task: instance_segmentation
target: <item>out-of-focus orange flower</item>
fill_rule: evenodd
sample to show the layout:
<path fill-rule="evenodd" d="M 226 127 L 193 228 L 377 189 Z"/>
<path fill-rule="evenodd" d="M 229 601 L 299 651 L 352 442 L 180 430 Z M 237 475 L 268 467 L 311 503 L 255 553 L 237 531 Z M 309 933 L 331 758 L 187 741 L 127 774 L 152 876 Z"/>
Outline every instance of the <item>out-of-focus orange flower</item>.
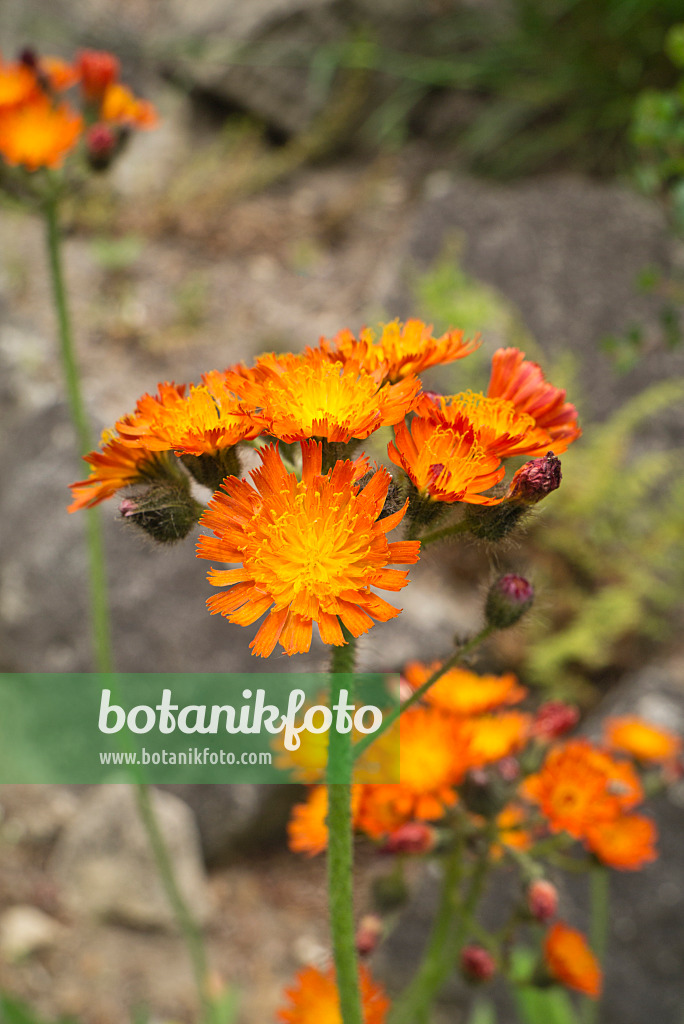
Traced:
<path fill-rule="evenodd" d="M 363 328 L 357 340 L 349 329 L 342 330 L 332 339 L 321 339 L 321 347 L 331 358 L 343 362 L 350 361 L 360 364 L 364 369 L 382 380 L 396 381 L 404 377 L 417 374 L 434 365 L 449 363 L 467 356 L 476 350 L 480 343 L 478 339 L 466 340 L 462 330 L 450 330 L 438 338 L 433 337 L 432 326 L 412 318 L 403 325 L 398 319 L 382 325 L 380 337 L 371 328 Z"/>
<path fill-rule="evenodd" d="M 83 126 L 82 118 L 65 103 L 54 107 L 46 96 L 38 94 L 32 99 L 18 106 L 0 109 L 0 154 L 10 165 L 22 165 L 32 172 L 42 168 L 58 168 L 66 155 L 78 142 Z"/>
<path fill-rule="evenodd" d="M 393 463 L 404 470 L 419 492 L 432 500 L 450 503 L 459 502 L 487 505 L 499 504 L 503 498 L 489 497 L 482 494 L 501 480 L 505 471 L 498 457 L 487 454 L 477 439 L 474 429 L 464 421 L 463 427 L 448 427 L 416 415 L 408 428 L 403 421 L 395 426 L 395 440 L 388 445 L 388 455 Z"/>
<path fill-rule="evenodd" d="M 620 870 L 637 870 L 658 858 L 655 845 L 657 838 L 657 830 L 655 824 L 648 818 L 636 815 L 623 815 L 611 821 L 599 823 L 589 828 L 586 839 L 588 848 L 607 866 Z"/>
<path fill-rule="evenodd" d="M 164 476 L 163 457 L 142 449 L 131 448 L 121 443 L 121 440 L 110 432 L 105 431 L 103 435 L 103 446 L 101 450 L 91 452 L 83 458 L 92 467 L 89 478 L 70 485 L 74 500 L 67 510 L 71 513 L 80 509 L 94 506 L 111 497 L 122 488 L 150 480 L 160 473 Z"/>
<path fill-rule="evenodd" d="M 99 114 L 101 120 L 142 129 L 150 129 L 156 127 L 158 119 L 155 107 L 149 102 L 136 98 L 129 89 L 117 81 L 107 86 L 103 96 Z"/>
<path fill-rule="evenodd" d="M 277 1012 L 277 1019 L 283 1024 L 343 1024 L 333 968 L 323 972 L 313 967 L 307 967 L 299 971 L 292 986 L 285 991 L 288 1003 Z M 363 1024 L 384 1024 L 390 1003 L 381 986 L 373 982 L 367 969 L 362 965 L 359 972 L 359 979 L 361 995 Z"/>
<path fill-rule="evenodd" d="M 412 406 L 421 384 L 417 378 L 409 377 L 397 384 L 381 387 L 375 377 L 354 363 L 340 364 L 328 361 L 320 350 L 310 350 L 302 355 L 262 356 L 250 371 L 226 373 L 227 386 L 234 391 L 242 404 L 260 418 L 265 432 L 283 441 L 292 442 L 313 437 L 344 443 L 354 439 L 365 439 L 381 426 L 392 425 L 402 420 Z"/>
<path fill-rule="evenodd" d="M 528 739 L 531 716 L 520 711 L 509 711 L 470 718 L 464 723 L 463 734 L 468 746 L 468 757 L 471 767 L 477 767 L 501 760 L 522 749 Z"/>
<path fill-rule="evenodd" d="M 38 93 L 38 85 L 35 72 L 22 62 L 4 63 L 0 56 L 0 112 L 9 109 L 25 102 Z"/>
<path fill-rule="evenodd" d="M 106 51 L 82 50 L 77 55 L 75 66 L 81 82 L 81 86 L 85 99 L 89 102 L 97 102 L 101 101 L 108 87 L 115 83 L 118 79 L 120 71 L 120 62 L 114 55 Z"/>
<path fill-rule="evenodd" d="M 457 715 L 466 716 L 481 714 L 501 706 L 514 704 L 523 700 L 527 693 L 526 689 L 518 684 L 517 678 L 511 672 L 500 676 L 492 675 L 479 675 L 461 667 L 454 667 L 445 673 L 425 694 L 425 701 Z M 406 666 L 403 675 L 405 679 L 414 690 L 426 682 L 440 667 L 441 663 L 437 662 L 428 665 L 413 661 Z"/>
<path fill-rule="evenodd" d="M 487 454 L 503 459 L 523 455 L 544 455 L 551 445 L 551 438 L 548 432 L 537 425 L 532 416 L 517 409 L 511 401 L 500 397 L 488 397 L 478 393 L 469 392 L 446 397 L 427 395 L 421 396 L 417 403 L 417 410 L 420 415 L 438 424 L 462 429 L 464 420 L 475 429 L 477 439 Z"/>
<path fill-rule="evenodd" d="M 289 848 L 294 852 L 314 856 L 327 849 L 328 839 L 327 815 L 328 811 L 328 794 L 326 785 L 311 786 L 306 802 L 294 806 L 287 826 Z M 356 820 L 361 799 L 363 786 L 353 784 L 351 792 L 351 804 L 352 822 Z"/>
<path fill-rule="evenodd" d="M 643 797 L 643 790 L 638 777 L 631 765 L 611 757 L 581 738 L 556 746 L 549 751 L 540 772 L 527 778 L 522 786 L 524 794 L 539 805 L 552 831 L 565 831 L 576 839 L 584 839 L 593 825 L 612 821 L 637 804 Z"/>
<path fill-rule="evenodd" d="M 581 435 L 576 408 L 565 400 L 566 391 L 555 387 L 546 381 L 542 369 L 535 363 L 525 359 L 525 353 L 515 348 L 503 348 L 496 351 L 493 357 L 488 396 L 509 399 L 520 412 L 529 413 L 540 427 L 546 430 L 551 437 L 554 454 L 560 454 Z"/>
<path fill-rule="evenodd" d="M 52 56 L 41 56 L 38 61 L 38 69 L 46 78 L 51 89 L 59 92 L 68 90 L 79 81 L 80 75 L 76 67 L 61 58 Z"/>
<path fill-rule="evenodd" d="M 544 955 L 547 966 L 552 976 L 566 986 L 594 998 L 600 997 L 602 986 L 602 972 L 599 964 L 582 933 L 561 922 L 557 922 L 549 929 L 544 944 Z"/>
<path fill-rule="evenodd" d="M 636 716 L 625 716 L 608 719 L 605 729 L 606 742 L 613 748 L 622 751 L 643 762 L 662 763 L 672 760 L 680 754 L 682 749 L 682 738 L 669 730 L 651 724 Z"/>
<path fill-rule="evenodd" d="M 370 588 L 398 591 L 406 585 L 408 572 L 390 568 L 391 563 L 412 564 L 419 559 L 419 542 L 387 542 L 385 535 L 402 520 L 406 507 L 379 520 L 391 478 L 385 470 L 378 470 L 361 491 L 356 483 L 357 464 L 339 460 L 329 473 L 322 475 L 322 446 L 317 442 L 302 443 L 302 480 L 287 472 L 274 445 L 260 452 L 262 466 L 250 473 L 256 486 L 229 476 L 203 516 L 200 524 L 215 532 L 215 537 L 201 536 L 197 548 L 198 557 L 230 563 L 241 563 L 241 567 L 228 570 L 211 569 L 207 577 L 214 586 L 231 588 L 207 600 L 208 609 L 244 626 L 269 613 L 251 645 L 254 654 L 268 656 L 279 642 L 288 655 L 310 650 L 313 622 L 317 622 L 323 642 L 340 646 L 345 643 L 339 619 L 355 637 L 369 631 L 375 619 L 386 622 L 401 612 L 381 598 Z"/>

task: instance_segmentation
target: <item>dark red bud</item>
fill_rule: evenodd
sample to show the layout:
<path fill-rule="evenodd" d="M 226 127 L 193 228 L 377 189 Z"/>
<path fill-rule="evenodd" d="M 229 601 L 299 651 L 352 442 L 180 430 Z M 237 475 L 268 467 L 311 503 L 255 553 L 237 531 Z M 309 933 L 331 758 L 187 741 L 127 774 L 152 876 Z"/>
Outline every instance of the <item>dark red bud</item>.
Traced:
<path fill-rule="evenodd" d="M 496 963 L 491 953 L 482 946 L 472 944 L 464 947 L 461 953 L 461 967 L 464 975 L 471 981 L 480 982 L 488 981 L 496 972 Z"/>
<path fill-rule="evenodd" d="M 513 574 L 508 574 L 499 578 L 491 587 L 488 593 L 485 608 L 485 615 L 489 625 L 499 629 L 509 628 L 518 622 L 532 604 L 534 597 L 534 590 L 530 582 L 523 577 Z"/>
<path fill-rule="evenodd" d="M 552 883 L 544 879 L 537 879 L 530 884 L 527 891 L 527 906 L 532 917 L 541 923 L 546 924 L 550 922 L 556 914 L 558 905 L 558 891 Z"/>
<path fill-rule="evenodd" d="M 534 719 L 530 728 L 530 734 L 539 739 L 551 740 L 560 737 L 574 728 L 579 720 L 579 711 L 574 707 L 561 701 L 548 701 L 541 705 L 537 711 Z"/>
<path fill-rule="evenodd" d="M 525 463 L 514 475 L 506 495 L 507 499 L 528 505 L 534 505 L 560 486 L 562 476 L 560 459 L 552 452 L 548 452 L 545 456 Z"/>

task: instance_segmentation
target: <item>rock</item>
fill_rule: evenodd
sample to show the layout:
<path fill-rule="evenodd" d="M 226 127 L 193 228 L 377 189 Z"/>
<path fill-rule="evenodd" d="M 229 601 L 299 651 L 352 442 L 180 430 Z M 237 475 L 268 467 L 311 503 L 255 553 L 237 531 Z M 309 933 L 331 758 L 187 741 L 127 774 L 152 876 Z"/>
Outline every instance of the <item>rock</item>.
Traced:
<path fill-rule="evenodd" d="M 92 789 L 86 795 L 77 814 L 63 832 L 55 848 L 50 865 L 66 908 L 72 915 L 117 923 L 140 929 L 174 929 L 175 921 L 167 896 L 160 881 L 148 838 L 139 817 L 133 787 L 128 785 L 103 785 Z M 197 828 L 191 812 L 185 804 L 172 794 L 151 790 L 153 805 L 173 863 L 179 886 L 197 921 L 205 924 L 209 914 L 209 902 Z"/>
<path fill-rule="evenodd" d="M 55 945 L 64 929 L 58 922 L 33 906 L 17 905 L 5 911 L 0 918 L 0 952 L 8 961 L 17 961 Z"/>

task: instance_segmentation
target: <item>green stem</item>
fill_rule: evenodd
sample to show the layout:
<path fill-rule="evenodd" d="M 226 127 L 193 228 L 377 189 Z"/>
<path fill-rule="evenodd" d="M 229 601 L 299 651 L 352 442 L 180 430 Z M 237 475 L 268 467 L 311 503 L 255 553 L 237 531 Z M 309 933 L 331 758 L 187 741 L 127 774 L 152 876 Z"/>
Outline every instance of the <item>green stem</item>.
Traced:
<path fill-rule="evenodd" d="M 351 782 L 353 766 L 351 731 L 343 733 L 331 727 L 329 734 L 328 767 L 328 877 L 329 911 L 334 961 L 343 1024 L 363 1024 L 355 936 L 353 901 L 353 843 L 351 801 Z M 331 710 L 339 701 L 341 689 L 346 689 L 352 697 L 355 644 L 354 638 L 343 628 L 347 645 L 333 649 L 331 665 Z"/>
<path fill-rule="evenodd" d="M 590 937 L 593 951 L 603 968 L 604 964 L 608 940 L 610 913 L 610 873 L 603 865 L 597 865 L 590 871 Z M 583 1003 L 582 1021 L 586 1024 L 595 1024 L 599 1019 L 600 999 L 587 999 Z"/>
<path fill-rule="evenodd" d="M 424 547 L 439 540 L 460 534 L 469 532 L 470 528 L 469 524 L 463 520 L 457 523 L 436 530 L 421 537 L 421 545 Z"/>
<path fill-rule="evenodd" d="M 57 318 L 61 360 L 64 374 L 68 404 L 80 454 L 86 454 L 92 447 L 89 425 L 82 394 L 79 371 L 75 355 L 62 262 L 59 223 L 58 197 L 53 196 L 44 203 L 47 248 L 54 306 Z M 94 653 L 97 670 L 104 673 L 113 671 L 105 556 L 100 515 L 98 509 L 87 509 L 86 524 L 91 603 L 91 621 Z"/>
<path fill-rule="evenodd" d="M 373 743 L 407 710 L 419 701 L 430 688 L 446 673 L 453 668 L 490 636 L 495 627 L 487 625 L 477 634 L 464 644 L 459 647 L 455 653 L 403 702 L 386 716 L 378 729 L 357 742 L 353 747 L 354 760 L 358 759 L 366 750 Z"/>

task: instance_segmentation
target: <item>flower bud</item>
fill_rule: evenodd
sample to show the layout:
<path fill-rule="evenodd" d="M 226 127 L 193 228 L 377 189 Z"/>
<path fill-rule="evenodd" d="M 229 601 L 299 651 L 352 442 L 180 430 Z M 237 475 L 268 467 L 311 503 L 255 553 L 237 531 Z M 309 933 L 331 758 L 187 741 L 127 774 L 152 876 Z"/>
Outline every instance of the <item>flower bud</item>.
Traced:
<path fill-rule="evenodd" d="M 76 67 L 80 75 L 82 92 L 86 100 L 90 102 L 100 102 L 108 86 L 116 81 L 119 77 L 120 63 L 114 55 L 105 51 L 83 50 L 77 55 Z"/>
<path fill-rule="evenodd" d="M 558 891 L 552 883 L 544 879 L 537 879 L 530 884 L 526 894 L 528 910 L 533 918 L 543 924 L 549 923 L 556 914 L 558 905 Z"/>
<path fill-rule="evenodd" d="M 167 484 L 159 483 L 144 489 L 140 489 L 122 500 L 119 509 L 122 517 L 147 533 L 158 543 L 174 543 L 185 538 L 193 527 L 197 524 L 204 508 L 191 496 L 188 483 Z"/>
<path fill-rule="evenodd" d="M 379 852 L 386 854 L 419 854 L 428 852 L 436 847 L 436 830 L 424 822 L 415 821 L 405 823 L 388 836 Z"/>
<path fill-rule="evenodd" d="M 506 496 L 508 500 L 528 506 L 534 505 L 560 486 L 562 476 L 560 459 L 550 451 L 544 457 L 532 460 L 524 464 L 515 474 L 510 485 Z"/>
<path fill-rule="evenodd" d="M 368 956 L 375 950 L 381 938 L 384 929 L 381 919 L 376 915 L 367 915 L 362 918 L 356 933 L 355 942 L 357 951 L 360 956 Z"/>
<path fill-rule="evenodd" d="M 579 720 L 579 711 L 574 707 L 561 701 L 547 701 L 539 707 L 530 728 L 530 735 L 542 740 L 550 740 L 560 737 L 574 728 Z"/>
<path fill-rule="evenodd" d="M 515 625 L 530 607 L 534 598 L 534 589 L 526 578 L 513 574 L 506 574 L 498 579 L 490 588 L 487 597 L 485 607 L 485 616 L 489 626 L 499 629 L 504 629 Z"/>
<path fill-rule="evenodd" d="M 119 147 L 119 135 L 110 125 L 103 123 L 96 123 L 88 128 L 85 139 L 87 156 L 90 167 L 94 170 L 99 171 L 106 170 L 110 165 Z"/>
<path fill-rule="evenodd" d="M 496 973 L 496 963 L 491 953 L 482 946 L 471 944 L 464 947 L 461 953 L 461 969 L 467 979 L 474 982 L 486 982 Z"/>
<path fill-rule="evenodd" d="M 497 816 L 510 799 L 510 787 L 493 766 L 484 767 L 474 768 L 468 771 L 458 790 L 461 799 L 466 808 L 473 813 L 491 820 Z"/>

